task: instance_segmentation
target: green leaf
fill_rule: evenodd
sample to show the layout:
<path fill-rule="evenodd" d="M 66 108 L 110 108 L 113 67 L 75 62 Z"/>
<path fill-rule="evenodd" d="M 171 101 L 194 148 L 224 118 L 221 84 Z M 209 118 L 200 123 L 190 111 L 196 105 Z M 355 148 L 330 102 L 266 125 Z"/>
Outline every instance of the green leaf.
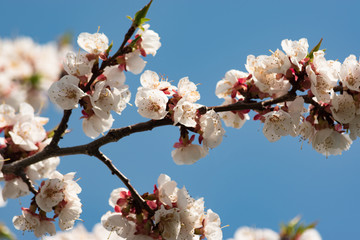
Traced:
<path fill-rule="evenodd" d="M 135 16 L 133 20 L 133 24 L 135 27 L 139 27 L 140 26 L 145 22 L 149 20 L 149 19 L 146 18 L 146 15 L 153 0 L 151 0 L 151 1 L 135 14 Z"/>
<path fill-rule="evenodd" d="M 113 40 L 106 51 L 105 51 L 107 54 L 108 55 L 111 50 L 113 46 Z"/>
<path fill-rule="evenodd" d="M 313 57 L 314 52 L 318 51 L 320 48 L 323 38 L 321 38 L 321 39 L 317 45 L 313 48 L 307 56 L 307 59 L 308 57 L 311 61 L 312 60 L 314 56 Z"/>

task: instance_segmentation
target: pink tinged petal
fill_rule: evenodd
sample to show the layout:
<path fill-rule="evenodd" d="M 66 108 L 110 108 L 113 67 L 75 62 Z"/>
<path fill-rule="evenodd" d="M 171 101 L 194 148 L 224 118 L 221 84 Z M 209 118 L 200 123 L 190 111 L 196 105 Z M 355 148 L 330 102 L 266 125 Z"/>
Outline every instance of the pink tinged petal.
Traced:
<path fill-rule="evenodd" d="M 117 188 L 119 189 L 115 189 L 111 192 L 109 200 L 109 204 L 111 207 L 115 207 L 118 200 L 121 196 L 120 194 L 125 191 L 125 192 L 129 191 L 125 188 Z"/>

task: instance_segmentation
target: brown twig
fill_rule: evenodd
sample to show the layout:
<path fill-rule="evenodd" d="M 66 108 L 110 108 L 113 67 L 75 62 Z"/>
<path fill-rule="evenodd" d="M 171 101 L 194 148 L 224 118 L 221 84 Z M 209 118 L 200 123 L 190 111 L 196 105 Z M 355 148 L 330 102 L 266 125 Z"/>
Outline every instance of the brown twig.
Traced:
<path fill-rule="evenodd" d="M 94 149 L 93 151 L 88 154 L 95 156 L 96 157 L 106 165 L 110 170 L 112 174 L 117 176 L 125 185 L 129 190 L 131 193 L 131 195 L 136 201 L 139 205 L 139 210 L 144 209 L 149 212 L 150 215 L 154 215 L 154 211 L 150 208 L 146 202 L 141 196 L 133 187 L 130 183 L 130 180 L 115 167 L 110 159 L 105 155 L 98 149 Z"/>
<path fill-rule="evenodd" d="M 35 196 L 38 192 L 34 187 L 30 179 L 27 174 L 23 171 L 21 171 L 16 175 L 20 176 L 23 181 L 24 182 L 25 182 L 28 187 L 28 188 Z"/>
<path fill-rule="evenodd" d="M 47 147 L 48 148 L 55 148 L 57 147 L 60 140 L 62 136 L 65 132 L 68 126 L 67 124 L 69 120 L 70 116 L 72 112 L 71 108 L 70 110 L 64 110 L 63 116 L 61 121 L 59 125 L 56 130 L 55 129 L 54 135 L 50 143 Z"/>

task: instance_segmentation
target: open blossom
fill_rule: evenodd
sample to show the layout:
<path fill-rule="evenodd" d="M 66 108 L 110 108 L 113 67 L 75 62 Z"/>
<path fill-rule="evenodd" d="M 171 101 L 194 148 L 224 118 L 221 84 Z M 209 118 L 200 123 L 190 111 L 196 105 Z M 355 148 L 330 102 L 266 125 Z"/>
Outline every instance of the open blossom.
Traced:
<path fill-rule="evenodd" d="M 141 47 L 145 52 L 146 54 L 150 54 L 154 56 L 155 56 L 157 51 L 160 47 L 161 46 L 160 39 L 159 35 L 155 32 L 153 30 L 149 30 L 150 25 L 148 24 L 142 25 L 143 29 L 139 29 L 136 34 L 141 36 Z"/>
<path fill-rule="evenodd" d="M 225 133 L 225 131 L 222 126 L 221 122 L 220 117 L 214 110 L 211 110 L 204 114 L 200 117 L 200 125 L 202 133 L 203 141 L 203 143 L 205 147 L 214 148 L 216 147 L 222 142 L 222 138 Z"/>
<path fill-rule="evenodd" d="M 188 127 L 195 127 L 196 125 L 196 113 L 197 109 L 201 107 L 202 105 L 191 102 L 186 100 L 186 98 L 182 98 L 177 104 L 174 109 L 174 124 L 180 123 Z"/>
<path fill-rule="evenodd" d="M 356 109 L 355 102 L 352 96 L 346 92 L 342 92 L 344 93 L 339 95 L 332 93 L 331 98 L 331 106 L 330 108 L 334 119 L 343 124 L 348 123 L 350 123 L 355 117 Z"/>
<path fill-rule="evenodd" d="M 168 112 L 166 110 L 168 99 L 168 98 L 163 91 L 161 91 L 154 89 L 143 88 L 139 88 L 136 97 L 135 101 L 135 105 L 138 107 L 138 111 L 141 116 L 152 119 L 161 119 L 165 117 Z"/>
<path fill-rule="evenodd" d="M 332 129 L 328 128 L 316 132 L 313 138 L 312 143 L 313 148 L 318 152 L 326 156 L 326 157 L 330 155 L 339 155 L 344 151 L 348 150 L 349 149 L 352 142 L 348 135 L 340 133 Z"/>
<path fill-rule="evenodd" d="M 36 237 L 41 237 L 47 233 L 51 235 L 55 235 L 56 231 L 55 226 L 52 219 L 49 219 L 32 212 L 31 210 L 24 208 L 22 210 L 22 215 L 13 217 L 13 223 L 15 228 L 22 231 L 33 231 Z"/>
<path fill-rule="evenodd" d="M 155 218 L 154 223 L 159 225 L 159 228 L 162 229 L 162 237 L 165 239 L 178 239 L 179 233 L 180 233 L 181 225 L 180 214 L 178 210 L 174 208 L 169 209 L 165 209 L 164 205 L 161 205 L 160 209 L 156 210 L 154 218 Z"/>
<path fill-rule="evenodd" d="M 149 70 L 146 70 L 140 77 L 140 82 L 143 88 L 155 89 L 158 90 L 162 91 L 167 95 L 172 96 L 175 92 L 177 88 L 176 87 L 171 85 L 171 83 L 162 79 L 161 81 L 157 73 Z"/>
<path fill-rule="evenodd" d="M 82 124 L 84 133 L 89 137 L 92 138 L 96 138 L 100 134 L 110 129 L 112 125 L 114 120 L 111 114 L 107 119 L 103 119 L 95 114 L 91 116 L 83 119 L 83 123 Z"/>
<path fill-rule="evenodd" d="M 42 210 L 46 212 L 51 212 L 53 207 L 60 203 L 64 198 L 64 196 L 65 182 L 64 182 L 59 179 L 49 179 L 44 182 L 43 183 L 38 193 L 35 198 L 37 204 L 41 209 Z"/>
<path fill-rule="evenodd" d="M 270 142 L 274 142 L 278 140 L 283 136 L 289 135 L 296 136 L 295 127 L 295 125 L 289 113 L 286 112 L 282 110 L 278 110 L 280 111 L 273 111 L 268 113 L 264 115 L 265 119 L 265 121 L 263 129 L 263 133 Z"/>
<path fill-rule="evenodd" d="M 58 81 L 52 84 L 48 91 L 49 96 L 51 101 L 56 104 L 60 106 L 62 109 L 67 110 L 77 108 L 79 100 L 86 95 L 78 86 L 80 81 L 78 78 L 71 75 L 67 75 L 63 77 Z"/>
<path fill-rule="evenodd" d="M 71 51 L 69 51 L 66 56 L 63 62 L 64 69 L 69 75 L 82 76 L 86 75 L 91 73 L 91 70 L 95 60 L 93 60 L 89 61 L 85 53 L 79 53 L 77 54 Z"/>
<path fill-rule="evenodd" d="M 189 144 L 185 146 L 180 146 L 174 149 L 171 153 L 171 155 L 175 163 L 179 165 L 184 165 L 182 164 L 188 165 L 192 164 L 196 162 L 201 158 L 205 157 L 208 153 L 208 149 L 202 146 L 194 144 Z"/>
<path fill-rule="evenodd" d="M 26 151 L 31 151 L 38 150 L 38 146 L 36 145 L 45 140 L 46 136 L 46 132 L 43 125 L 47 123 L 48 119 L 46 118 L 38 117 L 34 115 L 34 110 L 32 106 L 26 103 L 22 103 L 20 106 L 19 112 L 16 116 L 16 121 L 13 126 L 11 131 L 8 132 L 11 137 L 13 143 L 17 145 Z"/>
<path fill-rule="evenodd" d="M 210 209 L 208 209 L 204 220 L 204 230 L 205 234 L 204 234 L 208 240 L 218 240 L 223 238 L 223 236 L 221 228 L 221 223 L 219 215 L 215 213 Z"/>
<path fill-rule="evenodd" d="M 307 55 L 309 46 L 306 38 L 303 38 L 298 41 L 294 41 L 286 39 L 281 42 L 281 45 L 287 56 L 290 57 L 291 62 L 295 65 L 300 69 L 301 69 L 300 61 L 304 59 Z"/>
<path fill-rule="evenodd" d="M 231 95 L 232 94 L 234 85 L 237 83 L 239 78 L 247 78 L 249 75 L 249 73 L 241 72 L 243 71 L 233 70 L 228 70 L 230 71 L 226 72 L 225 77 L 217 83 L 215 93 L 218 98 L 225 98 Z"/>
<path fill-rule="evenodd" d="M 288 80 L 287 80 L 280 74 L 285 74 L 290 65 L 289 61 L 285 54 L 279 50 L 278 50 L 270 56 L 262 55 L 256 57 L 250 54 L 247 58 L 247 62 L 245 66 L 247 70 L 253 77 L 255 84 L 261 92 L 267 93 L 271 95 L 280 96 L 284 94 L 289 90 L 291 86 Z"/>
<path fill-rule="evenodd" d="M 178 85 L 178 93 L 183 99 L 187 99 L 185 100 L 193 103 L 200 99 L 200 95 L 195 84 L 194 83 L 190 81 L 188 77 L 183 77 L 185 78 L 180 79 Z"/>
<path fill-rule="evenodd" d="M 357 60 L 355 55 L 349 55 L 351 56 L 347 57 L 341 66 L 340 73 L 341 82 L 347 87 L 351 90 L 360 92 L 360 64 Z"/>
<path fill-rule="evenodd" d="M 77 41 L 78 45 L 83 49 L 89 53 L 95 54 L 97 55 L 103 52 L 108 49 L 109 41 L 106 35 L 102 33 L 96 33 L 92 34 L 84 32 L 79 35 Z"/>
<path fill-rule="evenodd" d="M 229 239 L 232 240 L 280 240 L 280 236 L 277 233 L 270 229 L 259 229 L 247 227 L 241 227 L 236 231 L 233 239 Z"/>
<path fill-rule="evenodd" d="M 335 87 L 337 83 L 340 69 L 340 63 L 335 61 L 327 61 L 324 56 L 325 55 L 324 51 L 320 50 L 321 51 L 314 52 L 314 58 L 312 64 L 306 67 L 306 71 L 310 79 L 311 83 L 311 91 L 315 96 L 317 100 L 322 102 L 329 103 L 330 101 L 330 95 L 333 91 L 333 87 Z"/>

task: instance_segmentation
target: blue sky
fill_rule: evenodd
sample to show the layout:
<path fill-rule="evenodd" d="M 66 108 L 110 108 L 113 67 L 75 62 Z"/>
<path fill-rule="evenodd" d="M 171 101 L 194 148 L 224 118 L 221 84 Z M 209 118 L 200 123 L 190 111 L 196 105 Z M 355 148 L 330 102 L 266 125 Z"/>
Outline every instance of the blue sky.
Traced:
<path fill-rule="evenodd" d="M 241 130 L 226 128 L 226 135 L 221 145 L 210 152 L 209 156 L 190 166 L 177 166 L 171 159 L 172 146 L 178 139 L 177 127 L 168 126 L 130 136 L 116 143 L 101 148 L 141 193 L 151 191 L 160 173 L 166 173 L 178 182 L 179 187 L 185 186 L 193 197 L 205 197 L 205 205 L 220 215 L 223 225 L 230 225 L 223 229 L 224 239 L 232 237 L 237 228 L 244 225 L 261 228 L 266 227 L 278 231 L 280 223 L 287 221 L 300 214 L 306 222 L 319 221 L 318 228 L 324 239 L 351 239 L 359 235 L 360 199 L 360 177 L 359 142 L 355 141 L 350 150 L 339 156 L 326 158 L 313 150 L 306 142 L 302 143 L 298 138 L 286 137 L 275 143 L 270 143 L 262 134 L 262 125 L 258 122 L 248 121 Z M 358 26 L 359 22 L 358 11 L 360 4 L 356 1 L 269 1 L 230 1 L 155 0 L 148 15 L 152 29 L 160 34 L 162 45 L 156 57 L 148 56 L 146 68 L 161 73 L 176 83 L 182 77 L 189 76 L 190 80 L 197 83 L 201 96 L 199 103 L 210 106 L 222 104 L 214 93 L 216 84 L 229 69 L 245 70 L 246 55 L 269 55 L 269 49 L 276 50 L 283 39 L 297 40 L 303 37 L 307 38 L 311 49 L 322 37 L 327 59 L 343 61 L 350 53 L 359 56 L 360 48 Z M 55 40 L 66 31 L 71 31 L 75 37 L 82 32 L 96 32 L 99 27 L 118 47 L 130 23 L 126 16 L 131 16 L 147 2 L 143 0 L 131 1 L 45 1 L 24 1 L 7 1 L 2 4 L 4 10 L 0 16 L 0 37 L 30 36 L 36 41 L 42 43 Z M 83 189 L 81 194 L 84 224 L 89 230 L 110 207 L 107 203 L 111 189 L 124 186 L 97 159 L 84 156 L 63 157 L 59 170 L 64 174 L 71 171 L 76 171 Z M 64 137 L 62 147 L 91 141 L 82 133 L 79 110 L 74 112 L 70 123 L 71 133 Z M 21 213 L 20 207 L 28 207 L 29 199 L 11 200 L 7 207 L 0 209 L 0 219 L 10 225 L 12 217 Z M 135 106 L 128 106 L 121 116 L 114 116 L 116 120 L 114 127 L 121 127 L 147 120 L 137 114 Z M 46 128 L 51 129 L 60 121 L 61 113 L 50 106 L 43 114 L 52 117 Z M 139 77 L 128 73 L 126 81 L 134 97 L 139 84 Z M 34 239 L 33 234 L 16 232 L 20 239 Z"/>

